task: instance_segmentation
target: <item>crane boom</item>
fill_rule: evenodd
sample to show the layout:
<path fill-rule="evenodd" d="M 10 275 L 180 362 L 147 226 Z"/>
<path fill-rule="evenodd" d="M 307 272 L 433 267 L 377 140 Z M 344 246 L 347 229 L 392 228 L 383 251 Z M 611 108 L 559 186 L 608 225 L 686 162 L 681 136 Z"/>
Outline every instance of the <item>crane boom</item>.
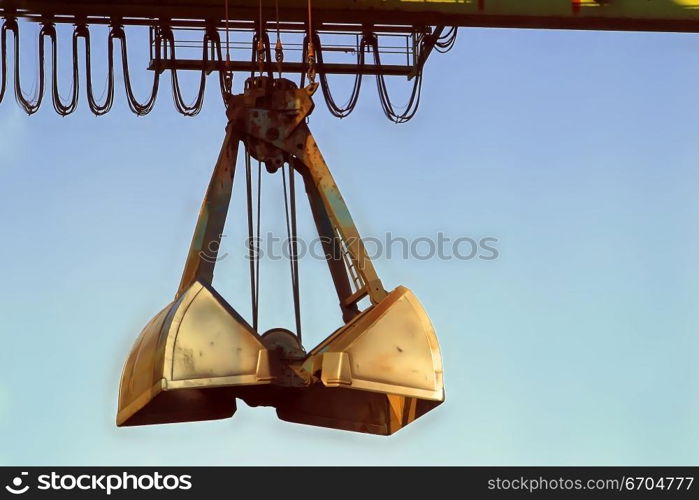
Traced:
<path fill-rule="evenodd" d="M 699 32 L 699 0 L 359 0 L 312 0 L 314 23 L 365 23 L 391 25 L 448 25 L 466 27 L 527 28 L 691 32 Z M 223 17 L 225 0 L 139 0 L 94 1 L 78 0 L 58 1 L 44 0 L 0 0 L 0 16 L 12 15 L 42 19 L 53 17 L 57 21 L 70 18 L 121 18 L 126 25 L 131 20 L 167 19 L 188 20 L 195 22 L 219 22 Z M 258 19 L 260 0 L 228 0 L 230 18 L 241 20 Z M 281 19 L 285 21 L 305 21 L 307 16 L 307 0 L 277 0 Z M 271 0 L 262 0 L 264 16 L 274 17 L 275 2 Z"/>

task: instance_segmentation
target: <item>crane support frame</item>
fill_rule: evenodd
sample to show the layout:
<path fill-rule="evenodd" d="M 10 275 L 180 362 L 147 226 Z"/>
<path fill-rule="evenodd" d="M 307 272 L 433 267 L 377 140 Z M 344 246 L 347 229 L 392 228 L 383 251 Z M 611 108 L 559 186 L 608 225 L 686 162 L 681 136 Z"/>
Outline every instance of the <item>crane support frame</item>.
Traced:
<path fill-rule="evenodd" d="M 699 0 L 422 0 L 313 0 L 313 23 L 383 24 L 388 25 L 442 25 L 470 27 L 644 31 L 699 32 Z M 225 0 L 118 0 L 109 2 L 80 0 L 57 1 L 43 0 L 0 0 L 0 15 L 25 17 L 39 21 L 52 18 L 57 22 L 74 22 L 75 18 L 93 21 L 118 18 L 125 24 L 141 24 L 166 19 L 193 24 L 223 24 Z M 286 22 L 304 22 L 307 17 L 307 0 L 278 0 L 280 18 Z M 259 20 L 259 2 L 255 0 L 229 0 L 229 17 L 233 20 Z M 263 15 L 271 19 L 275 16 L 275 3 L 263 1 Z"/>

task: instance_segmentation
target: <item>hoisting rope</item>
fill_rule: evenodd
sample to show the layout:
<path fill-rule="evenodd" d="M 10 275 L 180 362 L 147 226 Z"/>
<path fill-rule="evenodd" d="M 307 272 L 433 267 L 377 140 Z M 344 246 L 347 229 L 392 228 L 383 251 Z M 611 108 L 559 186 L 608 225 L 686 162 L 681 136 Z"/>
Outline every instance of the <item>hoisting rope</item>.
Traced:
<path fill-rule="evenodd" d="M 259 269 L 260 221 L 261 193 L 261 164 L 258 160 L 257 187 L 257 197 L 256 232 L 255 227 L 253 206 L 254 202 L 251 160 L 251 154 L 246 150 L 245 155 L 246 179 L 247 207 L 248 231 L 248 256 L 250 264 L 251 305 L 252 313 L 252 326 L 256 332 L 258 328 L 259 308 Z"/>
<path fill-rule="evenodd" d="M 254 241 L 253 220 L 253 210 L 252 187 L 250 155 L 246 149 L 245 154 L 246 184 L 247 206 L 248 240 L 248 254 L 250 270 L 251 307 L 253 329 L 257 331 L 257 305 L 255 293 L 256 285 L 255 265 L 256 253 L 256 249 L 255 245 L 258 244 Z"/>
<path fill-rule="evenodd" d="M 288 197 L 287 195 L 286 166 L 282 166 L 282 172 L 284 199 L 288 245 L 290 262 L 292 289 L 296 330 L 296 334 L 300 343 L 302 343 L 299 279 L 298 262 L 298 244 L 296 210 L 295 179 L 295 170 L 291 159 L 288 170 L 289 180 Z"/>
<path fill-rule="evenodd" d="M 261 216 L 261 198 L 262 164 L 260 160 L 258 160 L 258 167 L 257 178 L 258 182 L 257 187 L 257 192 L 256 235 L 256 239 L 257 245 L 261 244 L 260 234 L 261 222 L 260 224 Z M 257 309 L 255 313 L 256 314 L 255 321 L 257 324 L 257 317 L 259 309 L 260 273 L 260 264 L 259 251 L 256 255 L 256 276 L 255 299 Z"/>
<path fill-rule="evenodd" d="M 226 67 L 230 66 L 230 50 L 229 27 L 229 7 L 228 0 L 225 0 L 225 26 L 226 48 Z"/>

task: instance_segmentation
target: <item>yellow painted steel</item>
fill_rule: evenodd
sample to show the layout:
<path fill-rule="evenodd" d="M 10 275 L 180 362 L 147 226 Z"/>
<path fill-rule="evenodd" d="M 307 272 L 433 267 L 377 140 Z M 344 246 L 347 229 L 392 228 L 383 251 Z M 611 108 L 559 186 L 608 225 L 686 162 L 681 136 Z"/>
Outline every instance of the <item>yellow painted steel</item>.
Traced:
<path fill-rule="evenodd" d="M 312 0 L 311 5 L 315 22 L 390 24 L 478 26 L 538 28 L 682 31 L 699 31 L 699 0 Z M 88 2 L 73 0 L 54 2 L 43 0 L 0 0 L 0 15 L 10 12 L 37 17 L 50 15 L 83 16 L 118 16 L 122 18 L 222 20 L 225 0 L 148 0 L 142 1 L 132 0 L 100 1 Z M 231 20 L 258 20 L 259 0 L 228 0 Z M 280 19 L 284 21 L 304 21 L 307 17 L 307 0 L 278 0 Z M 269 0 L 262 0 L 262 7 L 270 16 L 275 4 Z"/>

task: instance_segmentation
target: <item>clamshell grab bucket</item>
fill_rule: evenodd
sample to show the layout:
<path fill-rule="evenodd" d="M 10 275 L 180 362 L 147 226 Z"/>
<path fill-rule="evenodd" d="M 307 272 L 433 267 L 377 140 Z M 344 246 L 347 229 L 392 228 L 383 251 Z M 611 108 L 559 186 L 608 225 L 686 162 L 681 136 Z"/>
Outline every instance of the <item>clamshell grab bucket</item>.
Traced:
<path fill-rule="evenodd" d="M 374 268 L 347 207 L 305 120 L 314 107 L 311 97 L 317 84 L 299 90 L 291 80 L 256 77 L 246 80 L 245 94 L 228 96 L 227 109 L 229 121 L 225 139 L 201 208 L 176 298 L 147 325 L 133 347 L 122 373 L 116 425 L 127 426 L 230 418 L 235 413 L 237 398 L 252 406 L 273 406 L 283 421 L 382 435 L 395 433 L 444 401 L 442 362 L 435 332 L 425 310 L 411 291 L 401 285 L 388 294 Z M 262 334 L 257 330 L 258 279 L 256 262 L 251 261 L 252 328 L 211 286 L 231 196 L 239 142 L 245 144 L 248 208 L 252 207 L 252 180 L 249 159 L 254 156 L 272 174 L 288 167 L 289 199 L 294 200 L 294 175 L 301 176 L 338 299 L 343 325 L 307 354 L 302 344 L 297 261 L 291 259 L 296 332 L 276 327 Z M 295 241 L 295 201 L 286 215 L 291 241 Z M 248 212 L 249 234 L 253 234 L 252 212 Z"/>
<path fill-rule="evenodd" d="M 175 301 L 162 310 L 144 329 L 135 343 L 124 367 L 120 389 L 117 425 L 122 426 L 230 418 L 236 410 L 235 389 L 240 386 L 269 383 L 271 378 L 266 350 L 257 334 L 211 287 L 196 281 Z"/>

